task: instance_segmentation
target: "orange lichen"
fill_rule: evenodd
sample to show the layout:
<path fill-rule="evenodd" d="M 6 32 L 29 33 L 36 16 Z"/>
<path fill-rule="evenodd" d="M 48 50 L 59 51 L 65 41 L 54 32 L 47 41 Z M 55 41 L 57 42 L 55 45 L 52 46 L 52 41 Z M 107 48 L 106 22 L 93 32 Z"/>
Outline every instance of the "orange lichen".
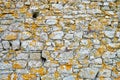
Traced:
<path fill-rule="evenodd" d="M 36 75 L 34 74 L 29 74 L 31 73 L 27 74 L 23 74 L 22 77 L 24 80 L 30 80 L 36 78 Z"/>
<path fill-rule="evenodd" d="M 41 76 L 46 74 L 47 72 L 45 68 L 42 67 L 38 69 L 32 68 L 30 69 L 31 73 L 36 74 L 37 73 L 41 75 Z"/>
<path fill-rule="evenodd" d="M 69 26 L 71 27 L 71 30 L 75 31 L 76 30 L 76 26 L 74 25 Z"/>
<path fill-rule="evenodd" d="M 61 65 L 60 68 L 63 69 L 69 70 L 73 67 L 70 65 L 66 65 L 68 64 L 64 65 Z"/>
<path fill-rule="evenodd" d="M 6 8 L 10 8 L 11 4 L 10 2 L 6 2 L 5 4 Z"/>
<path fill-rule="evenodd" d="M 35 46 L 37 41 L 36 40 L 32 40 L 30 43 L 30 46 Z"/>
<path fill-rule="evenodd" d="M 8 74 L 7 79 L 5 80 L 11 80 L 11 74 Z"/>
<path fill-rule="evenodd" d="M 98 47 L 96 54 L 95 52 L 95 56 L 101 56 L 103 53 L 104 55 L 104 53 L 106 49 L 107 48 L 103 45 L 101 45 L 99 49 Z"/>
<path fill-rule="evenodd" d="M 15 69 L 19 69 L 23 68 L 20 64 L 16 63 L 15 63 L 11 66 Z"/>
<path fill-rule="evenodd" d="M 94 71 L 90 71 L 91 76 L 92 75 L 95 74 Z"/>
<path fill-rule="evenodd" d="M 0 32 L 3 32 L 3 30 L 0 26 Z"/>
<path fill-rule="evenodd" d="M 7 40 L 16 40 L 17 39 L 17 35 L 15 34 L 9 34 L 4 38 Z"/>
<path fill-rule="evenodd" d="M 58 78 L 60 75 L 58 71 L 57 70 L 54 74 L 55 78 Z"/>
<path fill-rule="evenodd" d="M 22 13 L 25 13 L 27 11 L 27 7 L 25 6 L 24 6 L 18 10 Z"/>
<path fill-rule="evenodd" d="M 14 73 L 14 75 L 13 80 L 17 80 L 18 76 L 18 75 Z"/>

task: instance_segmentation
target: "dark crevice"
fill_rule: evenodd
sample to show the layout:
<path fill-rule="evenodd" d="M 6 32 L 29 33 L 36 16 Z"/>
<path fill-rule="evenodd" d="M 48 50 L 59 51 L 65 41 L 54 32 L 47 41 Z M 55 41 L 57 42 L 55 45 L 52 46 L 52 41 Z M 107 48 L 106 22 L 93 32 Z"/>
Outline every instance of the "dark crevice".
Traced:
<path fill-rule="evenodd" d="M 41 54 L 41 58 L 43 65 L 45 63 L 47 59 L 42 56 L 42 51 L 40 52 Z"/>
<path fill-rule="evenodd" d="M 36 18 L 37 18 L 39 14 L 39 12 L 33 12 L 33 16 L 31 17 Z"/>

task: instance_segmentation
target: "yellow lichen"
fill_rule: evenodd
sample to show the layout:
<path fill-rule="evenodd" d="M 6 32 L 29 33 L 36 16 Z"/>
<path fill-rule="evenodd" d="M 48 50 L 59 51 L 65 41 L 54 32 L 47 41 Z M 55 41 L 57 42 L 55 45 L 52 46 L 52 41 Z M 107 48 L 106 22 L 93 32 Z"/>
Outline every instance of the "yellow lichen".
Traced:
<path fill-rule="evenodd" d="M 61 65 L 60 68 L 63 69 L 69 70 L 73 67 L 70 65 L 66 65 L 68 64 L 64 65 Z"/>
<path fill-rule="evenodd" d="M 30 69 L 31 73 L 36 74 L 37 73 L 41 75 L 41 76 L 46 74 L 47 72 L 45 68 L 42 67 L 38 69 L 32 68 Z"/>
<path fill-rule="evenodd" d="M 0 27 L 0 32 L 3 32 L 3 28 Z"/>
<path fill-rule="evenodd" d="M 14 75 L 13 80 L 17 80 L 18 76 L 18 75 L 14 73 Z"/>
<path fill-rule="evenodd" d="M 36 75 L 34 74 L 27 73 L 29 74 L 23 74 L 22 77 L 24 80 L 30 80 L 36 78 Z"/>
<path fill-rule="evenodd" d="M 60 75 L 58 71 L 57 70 L 54 74 L 55 78 L 58 78 Z"/>
<path fill-rule="evenodd" d="M 17 39 L 17 35 L 15 34 L 8 34 L 6 37 L 5 35 L 5 39 L 8 40 L 16 40 Z"/>
<path fill-rule="evenodd" d="M 76 30 L 76 26 L 75 25 L 71 25 L 71 30 L 75 31 Z"/>
<path fill-rule="evenodd" d="M 20 64 L 16 63 L 15 63 L 11 66 L 15 69 L 19 69 L 23 68 Z"/>
<path fill-rule="evenodd" d="M 30 46 L 35 46 L 37 41 L 36 40 L 32 40 L 30 43 Z"/>

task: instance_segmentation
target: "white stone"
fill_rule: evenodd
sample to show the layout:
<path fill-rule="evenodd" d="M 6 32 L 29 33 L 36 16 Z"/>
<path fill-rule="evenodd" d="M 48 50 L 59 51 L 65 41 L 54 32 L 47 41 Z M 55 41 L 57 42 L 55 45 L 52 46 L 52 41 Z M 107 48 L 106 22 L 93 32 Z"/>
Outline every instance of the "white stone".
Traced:
<path fill-rule="evenodd" d="M 50 35 L 54 35 L 49 38 L 56 39 L 62 39 L 62 38 L 64 35 L 63 31 L 58 31 L 54 32 Z"/>
<path fill-rule="evenodd" d="M 83 34 L 82 30 L 81 32 L 76 32 L 75 31 L 74 36 L 81 39 L 83 35 Z"/>
<path fill-rule="evenodd" d="M 73 51 L 68 51 L 70 52 L 64 52 L 59 55 L 59 59 L 65 60 L 68 59 L 66 60 L 71 59 L 73 58 Z"/>
<path fill-rule="evenodd" d="M 107 78 L 108 76 L 108 78 L 111 77 L 111 70 L 105 69 L 104 69 L 99 72 L 99 76 L 102 76 Z"/>
<path fill-rule="evenodd" d="M 64 43 L 64 44 L 67 48 L 71 43 L 69 40 L 65 40 Z"/>
<path fill-rule="evenodd" d="M 115 58 L 116 57 L 116 53 L 110 52 L 109 51 L 105 52 L 102 56 L 102 58 Z"/>
<path fill-rule="evenodd" d="M 56 70 L 56 68 L 48 68 L 48 72 L 51 74 L 53 74 Z"/>
<path fill-rule="evenodd" d="M 57 23 L 57 20 L 52 19 L 48 19 L 47 21 L 46 19 L 46 24 L 51 25 L 53 25 Z"/>
<path fill-rule="evenodd" d="M 2 41 L 3 48 L 7 50 L 8 49 L 10 49 L 10 45 L 8 41 Z"/>
<path fill-rule="evenodd" d="M 74 80 L 76 79 L 72 76 L 68 76 L 64 78 L 62 79 L 64 80 Z"/>
<path fill-rule="evenodd" d="M 79 75 L 80 75 L 81 78 L 84 78 L 95 79 L 96 76 L 98 72 L 98 69 L 96 68 L 82 68 Z"/>
<path fill-rule="evenodd" d="M 115 31 L 104 31 L 105 35 L 110 38 L 113 38 L 115 33 Z"/>
<path fill-rule="evenodd" d="M 120 58 L 120 48 L 119 51 L 118 49 L 116 53 L 118 58 Z"/>
<path fill-rule="evenodd" d="M 28 39 L 33 35 L 29 32 L 23 32 L 21 33 L 20 33 L 19 37 L 21 38 L 19 39 L 26 40 L 24 39 Z"/>
<path fill-rule="evenodd" d="M 28 62 L 28 66 L 32 67 L 36 67 L 34 68 L 42 66 L 42 62 L 40 61 L 34 60 L 32 60 Z"/>
<path fill-rule="evenodd" d="M 74 16 L 68 15 L 64 15 L 63 18 L 71 19 L 75 17 Z"/>
<path fill-rule="evenodd" d="M 98 39 L 94 39 L 93 42 L 95 44 L 100 44 L 100 41 Z"/>
<path fill-rule="evenodd" d="M 102 64 L 102 59 L 100 58 L 98 58 L 94 60 L 94 63 L 97 64 Z"/>
<path fill-rule="evenodd" d="M 28 53 L 19 53 L 18 55 L 17 53 L 16 59 L 28 59 L 28 55 L 29 57 Z"/>
<path fill-rule="evenodd" d="M 82 39 L 80 43 L 82 45 L 87 45 L 88 44 L 88 40 L 86 39 Z"/>
<path fill-rule="evenodd" d="M 25 40 L 27 41 L 22 41 L 22 43 L 21 47 L 26 50 L 42 50 L 43 48 L 43 43 L 37 41 L 31 40 Z"/>
<path fill-rule="evenodd" d="M 20 1 L 18 3 L 17 1 L 16 7 L 19 8 L 23 7 L 24 5 L 24 3 Z"/>
<path fill-rule="evenodd" d="M 12 64 L 8 63 L 0 62 L 0 69 L 11 69 L 12 68 Z"/>
<path fill-rule="evenodd" d="M 116 32 L 116 37 L 119 37 L 120 39 L 120 32 Z"/>
<path fill-rule="evenodd" d="M 40 34 L 40 39 L 44 41 L 48 40 L 48 34 L 43 32 L 41 33 Z"/>
<path fill-rule="evenodd" d="M 68 34 L 70 33 L 66 34 L 64 38 L 67 39 L 73 39 L 73 34 Z"/>
<path fill-rule="evenodd" d="M 61 9 L 59 10 L 63 9 L 63 8 L 62 4 L 52 4 L 53 7 L 57 9 Z"/>
<path fill-rule="evenodd" d="M 20 48 L 20 41 L 18 40 L 13 41 L 11 43 L 12 45 L 12 49 L 15 50 Z"/>

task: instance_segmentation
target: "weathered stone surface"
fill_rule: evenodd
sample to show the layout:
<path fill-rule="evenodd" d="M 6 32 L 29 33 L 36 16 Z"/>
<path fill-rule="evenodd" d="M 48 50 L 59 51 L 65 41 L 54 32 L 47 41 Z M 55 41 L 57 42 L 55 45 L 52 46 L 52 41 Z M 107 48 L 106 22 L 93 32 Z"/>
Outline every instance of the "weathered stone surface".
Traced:
<path fill-rule="evenodd" d="M 21 54 L 17 54 L 16 59 L 26 59 L 24 60 L 28 59 L 29 54 L 27 53 L 19 53 Z"/>
<path fill-rule="evenodd" d="M 114 37 L 115 31 L 106 31 L 104 32 L 107 37 L 112 38 Z"/>
<path fill-rule="evenodd" d="M 38 67 L 42 66 L 42 61 L 32 60 L 31 59 L 28 63 L 28 66 L 37 68 Z"/>
<path fill-rule="evenodd" d="M 35 59 L 33 60 L 40 59 L 41 59 L 41 53 L 30 53 L 30 59 Z"/>
<path fill-rule="evenodd" d="M 20 41 L 19 40 L 15 40 L 11 42 L 12 46 L 13 51 L 14 50 L 18 50 L 20 47 Z"/>
<path fill-rule="evenodd" d="M 98 69 L 96 68 L 83 68 L 82 70 L 81 68 L 80 74 L 79 74 L 81 78 L 84 78 L 95 79 L 96 76 L 98 72 Z"/>
<path fill-rule="evenodd" d="M 23 40 L 28 39 L 33 35 L 29 32 L 21 32 L 19 36 L 19 38 Z"/>
<path fill-rule="evenodd" d="M 0 62 L 0 69 L 11 69 L 12 68 L 12 64 L 11 63 L 7 63 L 7 64 L 3 62 Z"/>
<path fill-rule="evenodd" d="M 58 31 L 51 33 L 50 36 L 51 39 L 62 39 L 62 38 L 64 35 L 63 31 Z"/>
<path fill-rule="evenodd" d="M 48 19 L 47 21 L 46 19 L 46 24 L 51 25 L 53 25 L 57 23 L 57 20 L 52 19 Z"/>
<path fill-rule="evenodd" d="M 18 36 L 17 33 L 7 31 L 3 33 L 5 34 L 2 36 L 2 39 L 7 40 L 16 40 Z"/>
<path fill-rule="evenodd" d="M 72 76 L 68 76 L 68 77 L 63 78 L 63 80 L 74 80 L 76 79 Z"/>
<path fill-rule="evenodd" d="M 10 49 L 10 45 L 8 41 L 2 41 L 3 48 L 7 50 Z"/>
<path fill-rule="evenodd" d="M 104 69 L 99 72 L 99 76 L 108 77 L 108 79 L 111 75 L 111 70 L 105 69 Z"/>
<path fill-rule="evenodd" d="M 120 4 L 119 6 L 120 0 L 0 0 L 0 80 L 58 80 L 120 80 L 120 40 Z"/>
<path fill-rule="evenodd" d="M 35 40 L 28 40 L 20 42 L 22 43 L 21 46 L 23 48 L 26 50 L 42 50 L 43 46 L 43 43 L 39 42 Z"/>

